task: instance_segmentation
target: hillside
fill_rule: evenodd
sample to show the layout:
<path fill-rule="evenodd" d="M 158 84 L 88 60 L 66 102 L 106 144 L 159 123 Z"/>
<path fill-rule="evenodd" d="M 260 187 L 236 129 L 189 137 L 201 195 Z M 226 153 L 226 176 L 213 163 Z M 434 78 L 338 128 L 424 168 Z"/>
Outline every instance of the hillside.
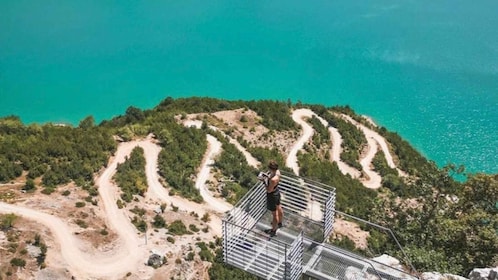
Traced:
<path fill-rule="evenodd" d="M 285 170 L 334 186 L 337 190 L 337 208 L 341 211 L 394 229 L 417 271 L 436 271 L 467 275 L 472 268 L 497 265 L 498 237 L 498 180 L 497 175 L 469 174 L 466 182 L 453 181 L 452 175 L 463 173 L 465 169 L 450 165 L 441 170 L 422 156 L 396 134 L 355 113 L 348 107 L 326 107 L 270 101 L 230 101 L 205 98 L 172 99 L 167 97 L 155 109 L 143 111 L 130 106 L 125 114 L 97 125 L 91 116 L 83 119 L 77 128 L 50 124 L 25 126 L 17 117 L 0 118 L 0 222 L 0 279 L 158 279 L 222 279 L 226 277 L 244 279 L 240 272 L 220 265 L 218 253 L 222 215 L 255 184 L 257 172 L 271 159 L 276 159 Z M 396 253 L 387 242 L 361 225 L 338 217 L 332 242 L 366 255 L 372 252 Z M 151 254 L 156 254 L 166 263 L 156 268 L 146 264 Z"/>

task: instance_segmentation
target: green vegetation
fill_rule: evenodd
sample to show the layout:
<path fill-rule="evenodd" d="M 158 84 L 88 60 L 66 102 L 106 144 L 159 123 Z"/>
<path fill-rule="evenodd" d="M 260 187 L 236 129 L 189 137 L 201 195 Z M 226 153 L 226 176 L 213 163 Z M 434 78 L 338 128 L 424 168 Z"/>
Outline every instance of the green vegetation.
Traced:
<path fill-rule="evenodd" d="M 47 253 L 47 247 L 39 234 L 29 230 L 21 231 L 15 227 L 13 222 L 9 228 L 0 228 L 0 230 L 4 231 L 8 242 L 6 246 L 5 243 L 2 249 L 2 258 L 6 258 L 4 262 L 0 262 L 0 279 L 10 279 L 8 276 L 15 274 L 21 268 L 31 267 L 34 263 L 34 259 L 28 255 L 27 245 L 35 246 L 40 248 L 40 254 L 36 258 L 36 263 L 42 270 L 45 266 L 45 260 Z M 13 214 L 9 214 L 5 215 L 0 215 L 0 220 L 7 220 L 11 221 Z"/>
<path fill-rule="evenodd" d="M 356 126 L 341 118 L 333 114 L 331 111 L 337 111 L 343 114 L 344 110 L 342 107 L 334 107 L 327 109 L 322 106 L 316 105 L 311 107 L 317 114 L 327 121 L 329 125 L 337 129 L 341 135 L 343 139 L 342 145 L 341 146 L 343 150 L 340 156 L 342 160 L 351 166 L 361 171 L 362 168 L 359 162 L 359 156 L 362 149 L 366 144 L 367 146 L 367 141 L 364 135 Z"/>
<path fill-rule="evenodd" d="M 321 122 L 317 117 L 313 115 L 311 119 L 309 121 L 311 124 L 315 132 L 312 137 L 312 141 L 315 147 L 322 147 L 320 146 L 325 145 L 329 146 L 330 142 L 330 134 L 327 128 Z"/>
<path fill-rule="evenodd" d="M 188 231 L 183 221 L 179 220 L 174 220 L 168 227 L 168 232 L 173 235 L 181 235 L 190 234 L 192 233 Z"/>
<path fill-rule="evenodd" d="M 212 266 L 208 270 L 210 280 L 222 280 L 226 279 L 241 280 L 257 280 L 259 278 L 249 273 L 239 269 L 226 264 L 223 261 L 223 253 L 221 249 L 217 249 Z"/>
<path fill-rule="evenodd" d="M 496 204 L 498 200 L 498 176 L 479 174 L 471 175 L 468 181 L 462 184 L 453 180 L 451 174 L 463 171 L 457 169 L 453 166 L 449 166 L 436 173 L 426 177 L 422 177 L 409 187 L 416 188 L 418 197 L 414 206 L 410 201 L 395 203 L 396 194 L 392 194 L 387 200 L 377 201 L 373 217 L 377 223 L 392 228 L 397 234 L 401 242 L 407 249 L 407 253 L 413 261 L 414 266 L 423 271 L 438 269 L 439 272 L 446 272 L 462 275 L 468 274 L 472 268 L 490 266 L 498 261 L 498 257 L 495 253 L 498 249 L 498 208 Z M 387 212 L 394 214 L 387 216 Z M 388 247 L 384 248 L 389 251 Z"/>
<path fill-rule="evenodd" d="M 8 230 L 13 227 L 14 222 L 18 219 L 18 216 L 14 214 L 6 214 L 4 215 L 0 215 L 0 230 L 4 230 L 2 231 Z"/>
<path fill-rule="evenodd" d="M 399 168 L 404 171 L 411 175 L 418 176 L 423 176 L 426 174 L 432 174 L 437 173 L 438 169 L 435 165 L 429 161 L 424 157 L 417 151 L 406 141 L 401 138 L 397 133 L 393 132 L 389 132 L 386 128 L 382 127 L 383 128 L 378 129 L 379 134 L 382 135 L 393 148 L 394 154 L 398 157 L 399 161 Z"/>
<path fill-rule="evenodd" d="M 189 226 L 189 230 L 193 232 L 198 232 L 200 231 L 198 227 L 194 224 L 190 224 Z"/>
<path fill-rule="evenodd" d="M 26 261 L 24 259 L 18 258 L 13 258 L 12 260 L 11 258 L 10 264 L 13 266 L 24 268 L 26 264 Z"/>
<path fill-rule="evenodd" d="M 262 125 L 263 125 L 271 130 L 293 130 L 298 128 L 290 116 L 291 103 L 286 102 L 266 100 L 250 101 L 230 101 L 204 97 L 196 97 L 175 99 L 168 97 L 159 104 L 155 109 L 155 111 L 164 112 L 187 113 L 210 113 L 220 111 L 237 109 L 246 107 L 256 112 L 262 119 Z"/>
<path fill-rule="evenodd" d="M 36 191 L 36 187 L 33 179 L 28 179 L 22 189 L 23 190 L 29 193 L 31 193 L 35 191 Z"/>
<path fill-rule="evenodd" d="M 223 150 L 216 160 L 214 166 L 219 169 L 227 180 L 224 184 L 222 191 L 222 195 L 230 203 L 235 204 L 257 181 L 255 174 L 257 174 L 257 170 L 253 167 L 249 166 L 244 155 L 232 144 L 227 141 L 219 132 L 210 131 L 209 133 L 217 137 L 217 138 L 222 144 Z"/>
<path fill-rule="evenodd" d="M 85 206 L 85 202 L 79 201 L 75 203 L 75 207 L 80 208 L 84 207 Z"/>
<path fill-rule="evenodd" d="M 75 223 L 82 228 L 87 228 L 88 226 L 87 224 L 84 220 L 78 219 L 74 221 L 76 222 Z"/>
<path fill-rule="evenodd" d="M 211 220 L 210 216 L 208 212 L 207 212 L 202 216 L 201 221 L 202 221 L 206 223 L 210 221 Z"/>
<path fill-rule="evenodd" d="M 185 260 L 188 261 L 192 261 L 194 258 L 195 254 L 194 252 L 190 252 L 185 256 Z"/>
<path fill-rule="evenodd" d="M 122 189 L 121 199 L 127 202 L 131 202 L 134 195 L 138 195 L 143 196 L 147 189 L 147 179 L 145 173 L 145 160 L 143 148 L 139 147 L 135 147 L 132 151 L 129 158 L 128 157 L 124 163 L 118 164 L 116 173 L 114 176 L 118 186 Z"/>
<path fill-rule="evenodd" d="M 199 192 L 195 187 L 194 179 L 196 175 L 196 169 L 201 163 L 201 161 L 207 148 L 206 136 L 204 132 L 195 128 L 188 128 L 178 124 L 172 118 L 162 122 L 163 127 L 154 128 L 154 131 L 161 143 L 164 149 L 160 153 L 158 162 L 159 168 L 159 174 L 165 179 L 169 186 L 173 188 L 173 193 L 177 192 L 183 196 L 197 202 L 203 202 Z"/>
<path fill-rule="evenodd" d="M 202 261 L 206 261 L 213 262 L 214 258 L 214 256 L 210 249 L 208 248 L 204 242 L 198 242 L 197 241 L 196 246 L 200 248 L 201 250 L 199 253 L 199 255 Z"/>
<path fill-rule="evenodd" d="M 143 218 L 138 216 L 134 216 L 131 222 L 140 232 L 145 232 L 147 229 L 147 223 Z"/>
<path fill-rule="evenodd" d="M 415 192 L 415 188 L 410 187 L 403 178 L 399 176 L 397 170 L 389 167 L 384 154 L 382 150 L 378 150 L 372 162 L 375 170 L 382 178 L 382 182 L 381 180 L 382 187 L 387 188 L 398 196 L 403 198 L 414 197 L 416 196 Z"/>
<path fill-rule="evenodd" d="M 271 130 L 283 131 L 286 130 L 296 130 L 298 125 L 294 122 L 291 117 L 291 107 L 289 103 L 279 101 L 263 100 L 257 101 L 249 101 L 246 103 L 248 108 L 256 112 L 262 119 L 261 124 Z"/>
<path fill-rule="evenodd" d="M 152 224 L 154 228 L 165 228 L 167 225 L 165 220 L 162 216 L 158 215 L 156 215 L 155 214 L 154 219 Z"/>
<path fill-rule="evenodd" d="M 375 191 L 366 188 L 358 181 L 353 179 L 348 175 L 343 175 L 338 168 L 335 162 L 326 161 L 310 154 L 300 154 L 298 158 L 300 165 L 300 172 L 301 176 L 306 177 L 333 187 L 336 188 L 336 208 L 339 210 L 352 215 L 365 218 L 368 217 L 373 206 L 373 201 L 377 194 Z"/>
<path fill-rule="evenodd" d="M 109 131 L 100 127 L 73 128 L 68 126 L 60 126 L 49 124 L 24 126 L 18 117 L 0 118 L 0 168 L 0 183 L 19 177 L 23 170 L 28 172 L 28 178 L 33 179 L 41 176 L 43 185 L 48 188 L 54 188 L 59 185 L 74 181 L 81 185 L 85 182 L 93 183 L 93 174 L 105 165 L 110 155 L 115 151 L 116 147 Z"/>

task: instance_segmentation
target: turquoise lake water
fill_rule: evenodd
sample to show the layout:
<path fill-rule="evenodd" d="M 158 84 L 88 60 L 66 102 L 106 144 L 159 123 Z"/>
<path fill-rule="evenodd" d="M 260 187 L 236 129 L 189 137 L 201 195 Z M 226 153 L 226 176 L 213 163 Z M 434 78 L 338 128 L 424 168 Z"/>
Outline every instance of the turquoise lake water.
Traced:
<path fill-rule="evenodd" d="M 472 172 L 498 173 L 498 0 L 465 1 L 461 0 L 297 1 L 220 1 L 106 1 L 78 0 L 66 1 L 2 0 L 0 6 L 0 117 L 13 114 L 21 117 L 24 123 L 64 122 L 76 125 L 87 116 L 92 115 L 99 121 L 121 114 L 131 105 L 144 109 L 152 108 L 167 97 L 209 96 L 228 99 L 269 99 L 329 105 L 349 105 L 358 113 L 369 115 L 379 124 L 399 133 L 425 155 L 441 166 L 449 162 L 463 164 Z"/>

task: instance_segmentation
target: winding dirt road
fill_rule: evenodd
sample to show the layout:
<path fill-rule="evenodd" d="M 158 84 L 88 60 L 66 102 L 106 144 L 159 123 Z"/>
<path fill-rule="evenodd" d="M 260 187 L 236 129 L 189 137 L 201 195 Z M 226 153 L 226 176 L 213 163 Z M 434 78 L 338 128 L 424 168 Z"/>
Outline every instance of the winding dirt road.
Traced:
<path fill-rule="evenodd" d="M 131 223 L 126 211 L 117 208 L 116 202 L 119 197 L 118 187 L 112 182 L 112 177 L 115 173 L 118 163 L 124 162 L 136 146 L 143 148 L 146 161 L 146 171 L 148 187 L 145 198 L 151 201 L 173 204 L 183 210 L 190 211 L 194 210 L 201 215 L 207 213 L 211 214 L 210 228 L 213 235 L 221 236 L 221 214 L 234 207 L 221 199 L 215 198 L 207 188 L 206 183 L 210 175 L 210 170 L 215 158 L 220 152 L 222 148 L 221 143 L 211 135 L 207 135 L 208 148 L 198 174 L 195 186 L 199 189 L 205 203 L 198 204 L 180 197 L 170 195 L 160 182 L 158 171 L 158 159 L 161 148 L 149 137 L 143 140 L 123 143 L 119 145 L 115 155 L 101 175 L 95 180 L 103 205 L 106 224 L 119 236 L 113 243 L 112 248 L 105 252 L 97 252 L 84 242 L 76 237 L 66 222 L 52 215 L 25 207 L 0 202 L 0 213 L 13 213 L 44 225 L 52 232 L 62 258 L 67 263 L 58 265 L 63 265 L 78 279 L 120 279 L 131 270 L 136 272 L 138 267 L 142 267 L 141 272 L 137 272 L 142 279 L 148 279 L 154 272 L 143 264 L 147 258 L 152 246 L 145 246 L 141 235 Z M 395 167 L 384 138 L 367 128 L 357 123 L 348 116 L 341 116 L 346 120 L 358 126 L 368 139 L 369 151 L 365 157 L 361 159 L 361 163 L 370 178 L 370 181 L 364 181 L 365 186 L 375 188 L 380 181 L 370 169 L 371 161 L 379 145 L 384 153 L 389 166 Z M 317 114 L 308 109 L 298 109 L 293 112 L 292 119 L 301 126 L 303 130 L 302 134 L 292 147 L 287 157 L 286 165 L 299 175 L 299 166 L 297 160 L 297 154 L 314 134 L 313 128 L 304 120 Z M 332 139 L 332 146 L 331 150 L 332 160 L 337 162 L 342 173 L 360 176 L 354 169 L 340 160 L 341 146 L 342 139 L 337 129 L 330 127 L 325 120 L 319 118 L 323 125 L 329 128 Z M 255 167 L 261 165 L 238 142 L 230 138 L 230 142 L 243 152 L 249 164 Z"/>
<path fill-rule="evenodd" d="M 149 139 L 122 143 L 119 146 L 115 156 L 106 169 L 96 181 L 105 213 L 106 224 L 119 236 L 110 252 L 97 252 L 88 248 L 72 232 L 65 222 L 54 216 L 32 209 L 0 202 L 0 213 L 12 213 L 35 221 L 49 228 L 60 247 L 60 253 L 65 261 L 67 268 L 76 279 L 120 279 L 132 268 L 137 268 L 145 262 L 151 248 L 144 247 L 144 242 L 139 233 L 131 223 L 125 211 L 118 209 L 116 202 L 119 197 L 118 188 L 111 180 L 116 170 L 118 163 L 124 162 L 127 157 L 136 146 L 144 149 L 146 161 L 146 171 L 149 188 L 146 194 L 146 198 L 158 200 L 162 202 L 171 203 L 183 210 L 190 211 L 194 210 L 201 215 L 205 213 L 215 214 L 230 209 L 229 204 L 207 195 L 203 186 L 209 176 L 209 169 L 212 162 L 212 157 L 219 152 L 221 146 L 211 135 L 207 156 L 201 169 L 196 183 L 207 202 L 201 205 L 176 196 L 169 196 L 167 191 L 160 182 L 157 172 L 157 160 L 161 148 Z M 217 215 L 210 215 L 211 219 L 209 225 L 213 234 L 221 237 L 221 218 Z M 151 272 L 144 271 L 143 279 L 147 279 Z"/>
<path fill-rule="evenodd" d="M 107 168 L 97 180 L 96 183 L 99 187 L 99 193 L 103 202 L 103 207 L 106 214 L 106 224 L 117 233 L 119 237 L 112 251 L 101 253 L 88 253 L 89 249 L 84 247 L 81 241 L 73 235 L 71 230 L 64 221 L 54 216 L 36 210 L 4 203 L 0 203 L 0 212 L 7 213 L 12 213 L 40 223 L 49 228 L 53 235 L 55 240 L 59 244 L 61 257 L 67 264 L 67 269 L 78 279 L 87 279 L 92 277 L 110 279 L 117 279 L 129 271 L 131 267 L 138 267 L 146 258 L 147 251 L 137 249 L 141 243 L 138 239 L 137 231 L 126 216 L 124 211 L 119 211 L 116 204 L 117 196 L 117 188 L 111 181 L 118 163 L 123 162 L 125 158 L 139 142 L 135 141 L 121 144 L 115 156 Z"/>
<path fill-rule="evenodd" d="M 349 116 L 340 113 L 336 115 L 346 120 L 357 126 L 364 134 L 367 140 L 367 153 L 360 158 L 360 163 L 367 177 L 368 178 L 361 178 L 361 172 L 345 163 L 340 159 L 342 139 L 341 135 L 336 128 L 329 126 L 328 122 L 309 109 L 298 109 L 292 112 L 292 117 L 295 122 L 301 126 L 303 131 L 301 135 L 291 148 L 286 161 L 286 166 L 292 169 L 295 174 L 299 174 L 299 168 L 297 160 L 297 154 L 309 140 L 313 135 L 314 131 L 312 127 L 304 120 L 313 116 L 317 117 L 324 126 L 327 127 L 331 136 L 332 147 L 330 151 L 332 161 L 336 162 L 340 171 L 344 174 L 349 174 L 354 178 L 358 178 L 366 188 L 376 189 L 381 186 L 381 176 L 372 169 L 372 161 L 380 146 L 385 156 L 386 160 L 391 168 L 396 168 L 386 142 L 382 136 L 368 128 L 356 122 Z M 404 174 L 401 170 L 397 169 L 400 175 Z"/>

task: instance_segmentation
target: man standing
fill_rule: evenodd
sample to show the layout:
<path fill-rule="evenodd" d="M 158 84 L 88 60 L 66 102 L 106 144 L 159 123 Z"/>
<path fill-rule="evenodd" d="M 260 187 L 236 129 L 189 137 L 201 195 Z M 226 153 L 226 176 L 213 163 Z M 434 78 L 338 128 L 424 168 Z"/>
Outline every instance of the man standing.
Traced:
<path fill-rule="evenodd" d="M 271 160 L 268 166 L 269 170 L 269 174 L 264 174 L 264 177 L 260 177 L 259 176 L 260 180 L 264 180 L 266 186 L 267 198 L 267 209 L 272 212 L 272 228 L 264 231 L 272 237 L 275 236 L 278 228 L 282 227 L 283 211 L 282 207 L 280 202 L 281 198 L 279 187 L 278 187 L 280 179 L 280 172 L 278 168 L 278 164 L 275 160 Z"/>

